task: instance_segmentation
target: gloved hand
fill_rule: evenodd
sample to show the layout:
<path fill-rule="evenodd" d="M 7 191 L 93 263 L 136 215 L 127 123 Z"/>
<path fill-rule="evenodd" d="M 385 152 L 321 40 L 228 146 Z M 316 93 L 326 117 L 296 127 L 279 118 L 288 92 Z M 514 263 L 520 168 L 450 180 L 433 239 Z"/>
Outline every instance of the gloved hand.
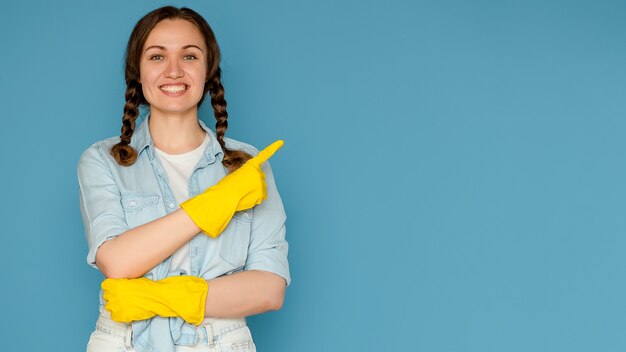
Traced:
<path fill-rule="evenodd" d="M 267 196 L 266 192 L 265 175 L 261 169 L 261 164 L 268 160 L 284 143 L 282 140 L 277 140 L 245 163 L 238 169 L 226 176 L 215 185 L 209 188 L 202 193 L 180 204 L 181 207 L 201 230 L 209 236 L 215 238 L 224 230 L 236 211 L 249 209 L 262 202 Z"/>
<path fill-rule="evenodd" d="M 174 276 L 158 281 L 154 281 L 146 278 L 130 279 L 107 279 L 102 282 L 101 286 L 104 292 L 103 297 L 105 301 L 105 309 L 109 311 L 113 320 L 118 322 L 129 323 L 133 321 L 149 319 L 155 316 L 168 317 L 180 317 L 191 324 L 198 325 L 203 321 L 208 285 L 204 279 L 192 276 Z"/>

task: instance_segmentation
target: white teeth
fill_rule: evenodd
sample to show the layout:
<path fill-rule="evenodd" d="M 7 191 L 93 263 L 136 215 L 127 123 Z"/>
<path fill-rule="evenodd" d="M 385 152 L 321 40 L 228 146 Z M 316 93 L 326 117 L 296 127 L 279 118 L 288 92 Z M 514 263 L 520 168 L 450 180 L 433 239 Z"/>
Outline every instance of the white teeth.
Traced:
<path fill-rule="evenodd" d="M 182 85 L 178 86 L 164 86 L 160 87 L 160 89 L 166 92 L 171 93 L 178 93 L 183 91 L 186 89 L 186 85 Z"/>

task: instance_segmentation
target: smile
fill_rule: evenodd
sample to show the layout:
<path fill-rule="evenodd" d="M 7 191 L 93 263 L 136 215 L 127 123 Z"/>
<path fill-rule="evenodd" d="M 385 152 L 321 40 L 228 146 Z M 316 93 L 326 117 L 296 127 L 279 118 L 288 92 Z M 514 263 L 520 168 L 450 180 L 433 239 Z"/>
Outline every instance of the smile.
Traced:
<path fill-rule="evenodd" d="M 187 90 L 189 86 L 187 85 L 181 84 L 183 85 L 168 85 L 160 86 L 159 89 L 165 93 L 168 94 L 178 94 L 182 93 Z"/>

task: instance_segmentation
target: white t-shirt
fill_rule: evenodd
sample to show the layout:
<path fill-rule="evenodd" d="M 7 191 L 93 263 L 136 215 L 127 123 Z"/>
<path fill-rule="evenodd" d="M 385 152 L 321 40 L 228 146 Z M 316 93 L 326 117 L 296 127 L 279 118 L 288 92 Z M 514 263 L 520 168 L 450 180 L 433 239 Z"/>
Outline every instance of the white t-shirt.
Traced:
<path fill-rule="evenodd" d="M 179 204 L 185 201 L 189 198 L 189 180 L 196 166 L 202 157 L 203 153 L 209 142 L 209 136 L 207 133 L 204 140 L 200 146 L 191 151 L 181 154 L 172 155 L 168 154 L 157 148 L 155 148 L 156 153 L 167 175 L 170 188 L 176 200 Z M 191 270 L 190 264 L 189 247 L 189 243 L 186 243 L 173 254 L 169 271 L 181 270 L 188 274 Z"/>

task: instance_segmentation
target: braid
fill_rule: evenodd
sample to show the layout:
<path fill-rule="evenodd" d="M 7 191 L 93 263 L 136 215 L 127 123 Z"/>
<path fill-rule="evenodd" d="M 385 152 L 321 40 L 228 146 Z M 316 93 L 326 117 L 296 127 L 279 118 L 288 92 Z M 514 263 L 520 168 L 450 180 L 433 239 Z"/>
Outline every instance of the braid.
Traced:
<path fill-rule="evenodd" d="M 122 125 L 120 138 L 120 142 L 112 147 L 110 152 L 117 162 L 119 164 L 123 166 L 131 166 L 136 160 L 138 152 L 129 145 L 135 128 L 135 124 L 136 120 L 139 115 L 140 94 L 139 90 L 140 88 L 138 82 L 133 80 L 128 82 L 125 95 L 126 101 L 124 108 L 124 112 L 122 120 Z"/>
<path fill-rule="evenodd" d="M 212 104 L 216 121 L 215 130 L 216 128 L 216 136 L 219 143 L 224 152 L 223 165 L 231 172 L 237 169 L 247 161 L 252 156 L 242 151 L 227 149 L 225 145 L 224 136 L 228 126 L 228 114 L 226 110 L 227 103 L 224 97 L 224 88 L 221 82 L 221 70 L 219 67 L 209 82 L 210 88 L 211 105 Z"/>

